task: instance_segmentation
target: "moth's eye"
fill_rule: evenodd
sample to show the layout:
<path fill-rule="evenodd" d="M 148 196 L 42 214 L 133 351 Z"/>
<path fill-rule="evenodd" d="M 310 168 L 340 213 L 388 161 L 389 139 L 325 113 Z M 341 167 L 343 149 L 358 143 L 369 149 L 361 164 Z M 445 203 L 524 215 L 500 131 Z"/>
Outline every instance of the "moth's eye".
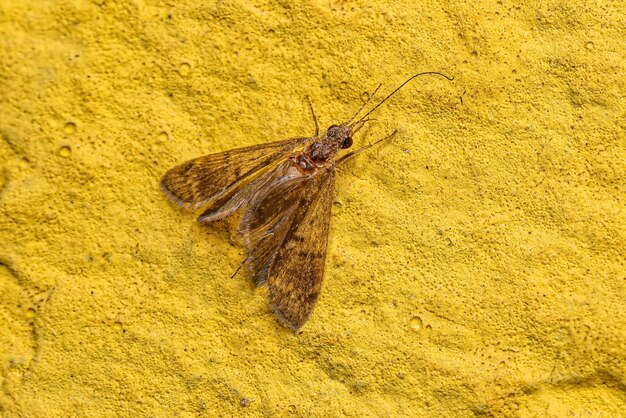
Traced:
<path fill-rule="evenodd" d="M 343 149 L 346 149 L 351 147 L 353 143 L 353 142 L 352 138 L 348 136 L 349 137 L 346 137 L 340 147 Z"/>

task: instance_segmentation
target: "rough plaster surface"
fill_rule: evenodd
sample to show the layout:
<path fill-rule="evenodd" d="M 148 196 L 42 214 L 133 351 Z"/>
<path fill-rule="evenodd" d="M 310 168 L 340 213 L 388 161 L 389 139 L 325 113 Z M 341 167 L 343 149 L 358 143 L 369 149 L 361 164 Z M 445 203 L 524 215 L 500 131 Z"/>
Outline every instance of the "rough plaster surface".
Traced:
<path fill-rule="evenodd" d="M 226 1 L 0 0 L 0 360 L 1 376 L 0 413 L 4 416 L 507 416 L 616 416 L 626 410 L 626 210 L 626 76 L 626 15 L 622 2 L 545 1 L 439 2 L 358 2 L 333 0 L 298 2 Z M 386 93 L 414 72 L 440 70 L 457 79 L 419 78 L 377 113 L 378 122 L 354 138 L 359 146 L 398 128 L 400 135 L 339 169 L 323 293 L 314 316 L 298 336 L 280 326 L 268 309 L 264 289 L 254 290 L 244 275 L 229 278 L 244 257 L 225 222 L 205 227 L 167 202 L 158 189 L 158 179 L 168 168 L 189 158 L 234 147 L 313 133 L 305 96 L 311 96 L 323 126 L 346 119 L 380 81 Z"/>

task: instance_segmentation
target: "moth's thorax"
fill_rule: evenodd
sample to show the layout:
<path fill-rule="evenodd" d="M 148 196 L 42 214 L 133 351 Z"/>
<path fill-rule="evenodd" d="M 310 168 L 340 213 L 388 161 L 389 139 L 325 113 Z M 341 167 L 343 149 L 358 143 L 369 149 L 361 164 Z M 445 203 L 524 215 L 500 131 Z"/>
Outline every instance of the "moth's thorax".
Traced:
<path fill-rule="evenodd" d="M 333 163 L 333 159 L 320 160 L 316 160 L 312 159 L 309 153 L 307 152 L 308 148 L 303 151 L 298 153 L 291 157 L 292 167 L 294 167 L 302 174 L 313 174 L 317 171 L 328 165 Z"/>
<path fill-rule="evenodd" d="M 352 144 L 352 138 L 351 140 L 352 131 L 351 127 L 344 123 L 340 125 L 334 125 L 330 126 L 321 138 L 318 138 L 306 147 L 304 152 L 314 163 L 321 164 L 330 159 L 332 159 L 340 148 L 349 148 Z"/>

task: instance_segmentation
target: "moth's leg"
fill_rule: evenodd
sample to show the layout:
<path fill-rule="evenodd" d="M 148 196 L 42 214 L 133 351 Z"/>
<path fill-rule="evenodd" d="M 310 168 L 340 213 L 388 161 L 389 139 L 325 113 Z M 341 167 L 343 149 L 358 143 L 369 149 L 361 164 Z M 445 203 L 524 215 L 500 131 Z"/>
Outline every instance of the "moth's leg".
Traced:
<path fill-rule="evenodd" d="M 382 85 L 382 83 L 376 87 L 372 94 L 368 94 L 368 98 L 356 112 L 346 123 L 349 124 L 353 121 L 356 117 L 367 105 L 378 91 Z"/>
<path fill-rule="evenodd" d="M 230 278 L 234 278 L 245 263 L 248 259 L 250 257 L 248 257 L 244 259 L 233 274 L 232 274 Z"/>
<path fill-rule="evenodd" d="M 352 126 L 356 126 L 352 129 L 352 136 L 358 132 L 367 122 L 376 121 L 377 119 L 372 118 L 369 118 L 362 120 L 358 123 Z"/>
<path fill-rule="evenodd" d="M 338 164 L 347 159 L 370 148 L 379 143 L 383 141 L 391 138 L 396 135 L 398 131 L 394 129 L 394 132 L 387 136 L 381 139 L 369 144 L 349 153 L 344 155 L 340 158 L 338 159 L 336 163 Z"/>
<path fill-rule="evenodd" d="M 317 138 L 319 134 L 319 130 L 318 121 L 316 116 L 314 110 L 311 100 L 309 96 L 307 96 L 307 98 L 310 108 L 312 116 L 314 121 L 315 127 L 315 131 L 314 138 Z"/>

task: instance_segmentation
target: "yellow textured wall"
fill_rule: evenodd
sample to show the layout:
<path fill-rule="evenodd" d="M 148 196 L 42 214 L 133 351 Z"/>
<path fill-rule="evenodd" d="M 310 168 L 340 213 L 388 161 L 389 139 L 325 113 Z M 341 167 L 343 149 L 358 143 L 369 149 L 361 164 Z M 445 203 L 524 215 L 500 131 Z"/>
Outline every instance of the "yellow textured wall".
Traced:
<path fill-rule="evenodd" d="M 7 416 L 432 416 L 616 416 L 626 410 L 626 104 L 626 14 L 623 2 L 550 1 L 424 2 L 311 1 L 299 2 L 230 1 L 0 0 L 0 367 L 1 372 L 0 415 Z M 264 289 L 254 290 L 243 273 L 229 278 L 244 257 L 225 222 L 206 227 L 168 203 L 158 188 L 158 179 L 169 167 L 193 157 L 235 147 L 313 133 L 305 96 L 311 96 L 323 126 L 345 120 L 379 81 L 386 93 L 414 72 L 438 70 L 457 77 L 452 83 L 436 77 L 418 79 L 377 112 L 378 122 L 354 138 L 359 146 L 399 128 L 399 136 L 339 168 L 323 291 L 315 314 L 298 336 L 280 326 L 268 308 Z"/>

